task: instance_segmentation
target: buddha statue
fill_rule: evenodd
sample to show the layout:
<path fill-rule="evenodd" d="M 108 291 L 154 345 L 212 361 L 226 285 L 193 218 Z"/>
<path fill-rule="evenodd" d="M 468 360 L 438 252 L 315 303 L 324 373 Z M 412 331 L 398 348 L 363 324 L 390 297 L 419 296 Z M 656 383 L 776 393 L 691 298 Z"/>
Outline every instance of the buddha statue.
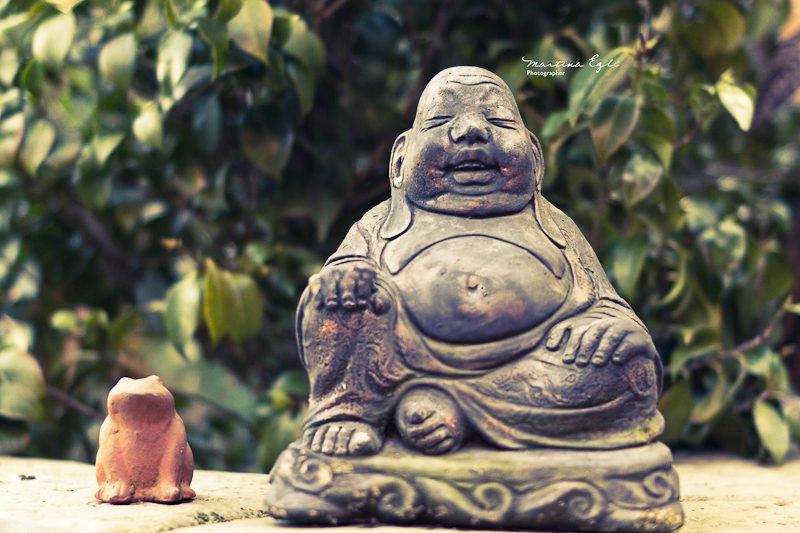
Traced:
<path fill-rule="evenodd" d="M 296 312 L 299 352 L 310 379 L 309 407 L 301 441 L 277 461 L 267 502 L 276 517 L 332 523 L 370 514 L 346 511 L 370 507 L 368 500 L 343 505 L 339 492 L 351 490 L 354 477 L 335 485 L 336 472 L 364 468 L 366 478 L 390 466 L 380 457 L 399 462 L 410 454 L 418 463 L 428 455 L 459 459 L 445 470 L 480 459 L 464 454 L 483 449 L 506 454 L 497 461 L 521 461 L 513 452 L 529 450 L 537 457 L 525 480 L 541 478 L 542 486 L 525 494 L 574 489 L 574 473 L 554 475 L 549 463 L 597 465 L 593 454 L 613 450 L 611 462 L 624 470 L 626 448 L 647 447 L 641 477 L 655 476 L 669 488 L 657 505 L 649 495 L 637 507 L 668 505 L 668 516 L 652 530 L 621 519 L 600 527 L 595 518 L 573 523 L 574 513 L 553 522 L 534 505 L 518 516 L 541 515 L 537 527 L 616 528 L 668 531 L 680 525 L 677 483 L 668 449 L 653 440 L 663 431 L 664 421 L 657 409 L 663 367 L 646 327 L 610 284 L 593 250 L 573 221 L 542 197 L 543 157 L 539 141 L 524 125 L 512 92 L 498 76 L 477 67 L 454 67 L 438 73 L 424 90 L 411 128 L 395 139 L 390 161 L 391 198 L 370 210 L 350 230 L 340 247 L 310 281 Z M 402 516 L 432 516 L 459 498 L 436 504 L 447 491 L 396 470 L 391 476 L 412 488 L 402 494 L 430 494 L 431 502 L 409 507 Z M 607 470 L 581 482 L 593 501 L 607 501 L 592 492 Z M 492 527 L 527 527 L 529 518 L 511 519 L 485 523 Z M 505 480 L 492 478 L 479 486 L 494 487 Z M 467 514 L 461 525 L 475 525 L 475 514 Z M 459 474 L 452 487 L 470 483 Z M 313 470 L 319 479 L 310 485 L 307 478 Z M 364 494 L 381 492 L 367 483 Z M 627 491 L 640 494 L 643 481 Z M 453 524 L 437 517 L 429 522 Z M 387 483 L 380 475 L 373 483 Z"/>

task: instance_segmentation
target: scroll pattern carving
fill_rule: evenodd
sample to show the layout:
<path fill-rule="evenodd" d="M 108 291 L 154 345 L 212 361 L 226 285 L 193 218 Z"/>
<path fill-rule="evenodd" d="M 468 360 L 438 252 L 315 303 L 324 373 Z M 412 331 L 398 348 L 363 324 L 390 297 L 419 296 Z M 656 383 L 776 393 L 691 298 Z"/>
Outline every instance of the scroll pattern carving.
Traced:
<path fill-rule="evenodd" d="M 449 471 L 444 474 L 404 471 L 402 458 L 392 467 L 356 458 L 334 458 L 316 454 L 298 446 L 291 446 L 279 459 L 272 472 L 267 499 L 270 514 L 298 522 L 331 524 L 377 521 L 402 524 L 415 523 L 435 523 L 466 527 L 516 527 L 528 529 L 568 529 L 590 531 L 614 531 L 626 529 L 657 532 L 674 530 L 682 521 L 677 475 L 669 462 L 656 461 L 644 466 L 645 472 L 630 473 L 625 466 L 609 467 L 605 475 L 598 476 L 596 471 L 587 474 L 585 480 L 575 475 L 576 469 L 561 476 L 546 468 L 537 475 L 537 469 L 522 464 L 518 468 L 531 470 L 508 475 L 508 482 L 491 481 L 465 459 L 463 470 L 470 470 L 470 475 Z M 601 463 L 608 452 L 593 452 Z M 535 455 L 538 451 L 522 451 L 514 453 Z"/>

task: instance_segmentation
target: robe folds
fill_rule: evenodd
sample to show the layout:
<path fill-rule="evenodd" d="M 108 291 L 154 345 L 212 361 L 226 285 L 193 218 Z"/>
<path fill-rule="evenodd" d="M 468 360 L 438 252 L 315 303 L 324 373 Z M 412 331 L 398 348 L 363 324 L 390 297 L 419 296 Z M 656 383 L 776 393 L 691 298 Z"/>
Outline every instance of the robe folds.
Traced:
<path fill-rule="evenodd" d="M 622 319 L 647 330 L 623 299 L 613 289 L 588 242 L 567 216 L 539 197 L 519 213 L 474 219 L 427 212 L 420 209 L 411 212 L 407 227 L 388 233 L 382 230 L 391 217 L 391 200 L 376 206 L 357 222 L 325 266 L 349 263 L 375 271 L 375 286 L 391 304 L 377 314 L 372 308 L 352 310 L 318 308 L 308 288 L 298 307 L 297 328 L 300 355 L 312 381 L 306 428 L 341 419 L 365 421 L 381 430 L 390 424 L 398 401 L 412 387 L 432 387 L 449 394 L 478 434 L 492 444 L 511 450 L 546 446 L 574 448 L 616 448 L 648 443 L 662 433 L 665 421 L 656 408 L 661 388 L 662 368 L 652 343 L 623 364 L 610 361 L 603 365 L 562 363 L 562 348 L 547 348 L 548 333 L 560 323 L 582 317 Z M 545 228 L 536 209 L 545 210 L 549 228 Z"/>

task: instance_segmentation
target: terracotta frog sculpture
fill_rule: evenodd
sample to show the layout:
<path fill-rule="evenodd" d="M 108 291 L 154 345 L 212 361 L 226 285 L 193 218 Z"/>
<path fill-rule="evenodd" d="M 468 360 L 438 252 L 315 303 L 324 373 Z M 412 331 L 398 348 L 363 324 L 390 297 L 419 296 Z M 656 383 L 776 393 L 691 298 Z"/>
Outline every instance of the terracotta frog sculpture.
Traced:
<path fill-rule="evenodd" d="M 195 491 L 189 487 L 193 476 L 193 456 L 187 440 L 184 424 L 176 412 L 174 398 L 157 375 L 141 379 L 122 378 L 111 390 L 108 397 L 108 416 L 102 424 L 100 432 L 100 443 L 96 463 L 96 475 L 99 486 L 96 496 L 99 500 L 116 504 L 144 501 L 172 503 L 195 496 Z"/>
<path fill-rule="evenodd" d="M 369 455 L 380 451 L 388 428 L 395 428 L 406 445 L 430 455 L 453 451 L 472 437 L 501 450 L 544 447 L 610 449 L 649 443 L 663 430 L 663 419 L 656 409 L 663 369 L 646 327 L 612 287 L 589 244 L 572 221 L 542 197 L 543 157 L 538 139 L 526 129 L 513 96 L 506 84 L 492 73 L 475 67 L 455 67 L 439 73 L 424 90 L 412 128 L 396 138 L 390 160 L 391 199 L 370 210 L 350 231 L 339 249 L 311 281 L 299 305 L 297 324 L 300 353 L 311 380 L 310 408 L 304 425 L 303 444 L 315 452 L 330 455 Z"/>

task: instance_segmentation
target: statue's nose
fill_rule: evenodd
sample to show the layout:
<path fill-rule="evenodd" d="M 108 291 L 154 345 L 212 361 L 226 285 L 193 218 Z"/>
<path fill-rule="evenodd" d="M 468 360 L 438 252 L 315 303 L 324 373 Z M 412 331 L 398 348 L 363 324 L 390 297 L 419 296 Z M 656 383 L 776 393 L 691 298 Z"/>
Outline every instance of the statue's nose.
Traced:
<path fill-rule="evenodd" d="M 478 117 L 471 115 L 459 118 L 453 122 L 449 133 L 451 140 L 455 143 L 459 143 L 463 142 L 468 144 L 483 143 L 488 143 L 490 132 L 485 122 Z"/>

